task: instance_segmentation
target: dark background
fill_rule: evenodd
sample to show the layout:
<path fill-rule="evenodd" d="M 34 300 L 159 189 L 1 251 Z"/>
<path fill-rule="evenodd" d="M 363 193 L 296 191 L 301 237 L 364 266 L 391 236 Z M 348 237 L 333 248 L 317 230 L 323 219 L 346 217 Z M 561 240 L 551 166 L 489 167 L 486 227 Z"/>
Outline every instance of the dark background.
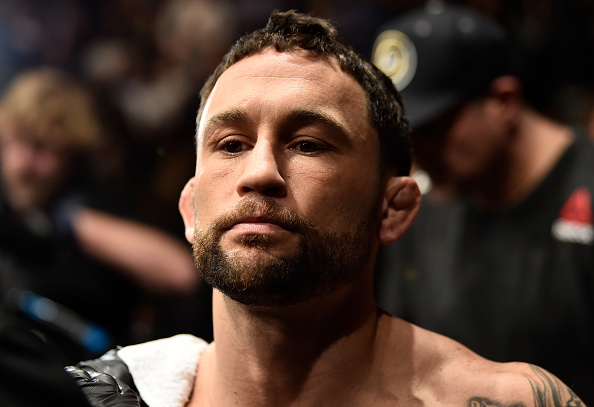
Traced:
<path fill-rule="evenodd" d="M 12 77 L 24 69 L 40 65 L 52 65 L 68 70 L 91 84 L 103 102 L 106 122 L 111 126 L 109 142 L 95 166 L 98 177 L 115 194 L 124 194 L 134 208 L 136 217 L 181 235 L 183 229 L 177 213 L 177 197 L 184 183 L 193 173 L 194 162 L 193 151 L 194 116 L 198 105 L 197 94 L 203 82 L 232 42 L 245 32 L 262 27 L 272 9 L 296 9 L 331 19 L 337 24 L 343 38 L 364 55 L 369 56 L 378 27 L 397 14 L 426 2 L 415 0 L 336 1 L 246 0 L 209 1 L 204 0 L 0 0 L 0 92 Z M 492 16 L 513 32 L 526 73 L 528 98 L 536 108 L 564 122 L 585 127 L 594 102 L 594 3 L 590 0 L 457 0 L 457 4 L 467 4 Z"/>

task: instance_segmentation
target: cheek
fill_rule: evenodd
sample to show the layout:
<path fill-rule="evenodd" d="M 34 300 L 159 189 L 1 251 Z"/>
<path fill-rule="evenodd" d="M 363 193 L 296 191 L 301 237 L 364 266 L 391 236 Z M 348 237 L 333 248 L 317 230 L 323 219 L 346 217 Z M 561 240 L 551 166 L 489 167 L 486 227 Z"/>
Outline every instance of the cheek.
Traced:
<path fill-rule="evenodd" d="M 473 121 L 471 117 L 465 120 L 461 119 L 451 128 L 446 137 L 446 141 L 443 146 L 443 154 L 444 160 L 449 168 L 468 171 L 480 162 L 486 140 L 486 130 Z"/>
<path fill-rule="evenodd" d="M 194 193 L 196 221 L 199 226 L 205 226 L 204 222 L 208 222 L 218 215 L 226 206 L 230 206 L 230 200 L 234 191 L 234 184 L 232 181 L 233 171 L 218 169 L 202 168 L 196 172 Z"/>
<path fill-rule="evenodd" d="M 13 146 L 6 145 L 0 148 L 0 164 L 3 173 L 8 174 L 14 174 L 22 171 L 26 169 L 30 164 L 31 160 L 28 160 L 26 155 L 22 153 L 23 149 L 13 147 Z"/>
<path fill-rule="evenodd" d="M 293 184 L 290 187 L 298 206 L 297 211 L 310 221 L 321 226 L 337 230 L 344 229 L 347 225 L 352 225 L 359 219 L 368 215 L 370 209 L 377 201 L 379 178 L 379 173 L 364 171 L 357 173 L 344 168 L 340 170 L 320 171 L 305 173 L 300 176 L 301 182 Z"/>
<path fill-rule="evenodd" d="M 42 153 L 37 156 L 34 162 L 35 168 L 37 173 L 45 177 L 52 178 L 60 178 L 63 174 L 67 173 L 69 168 L 68 161 L 67 157 L 64 157 L 58 154 L 48 153 Z"/>

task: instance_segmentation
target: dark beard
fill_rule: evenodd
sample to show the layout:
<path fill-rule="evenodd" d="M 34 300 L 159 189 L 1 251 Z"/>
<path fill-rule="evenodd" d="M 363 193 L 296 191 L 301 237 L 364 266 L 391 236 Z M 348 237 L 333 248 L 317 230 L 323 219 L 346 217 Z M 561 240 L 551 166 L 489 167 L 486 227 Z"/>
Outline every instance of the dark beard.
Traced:
<path fill-rule="evenodd" d="M 195 262 L 206 282 L 237 302 L 247 305 L 274 307 L 287 306 L 318 297 L 336 290 L 357 280 L 364 269 L 370 255 L 372 237 L 375 232 L 379 210 L 377 202 L 372 209 L 372 213 L 363 220 L 349 233 L 340 234 L 322 231 L 303 220 L 293 212 L 281 207 L 272 199 L 265 197 L 256 199 L 243 199 L 238 205 L 236 209 L 217 218 L 207 230 L 201 232 L 196 229 L 193 246 Z M 243 238 L 241 244 L 254 249 L 254 255 L 248 260 L 240 258 L 232 258 L 222 251 L 220 244 L 222 235 L 233 225 L 235 219 L 255 214 L 263 214 L 286 229 L 299 236 L 299 248 L 295 254 L 279 257 L 273 257 L 266 253 L 269 237 L 265 235 L 250 235 Z"/>

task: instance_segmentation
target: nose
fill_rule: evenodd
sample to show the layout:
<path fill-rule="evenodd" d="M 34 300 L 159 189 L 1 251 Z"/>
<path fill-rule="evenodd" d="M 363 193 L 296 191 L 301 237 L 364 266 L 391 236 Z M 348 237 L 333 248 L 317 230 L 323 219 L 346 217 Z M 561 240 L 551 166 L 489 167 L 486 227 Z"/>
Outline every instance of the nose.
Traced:
<path fill-rule="evenodd" d="M 275 146 L 269 142 L 265 141 L 258 141 L 254 147 L 244 158 L 242 163 L 243 171 L 237 183 L 237 193 L 242 196 L 251 192 L 256 192 L 267 196 L 280 198 L 286 196 L 287 190 L 286 182 L 281 173 L 283 164 L 279 162 L 281 152 L 275 151 Z"/>

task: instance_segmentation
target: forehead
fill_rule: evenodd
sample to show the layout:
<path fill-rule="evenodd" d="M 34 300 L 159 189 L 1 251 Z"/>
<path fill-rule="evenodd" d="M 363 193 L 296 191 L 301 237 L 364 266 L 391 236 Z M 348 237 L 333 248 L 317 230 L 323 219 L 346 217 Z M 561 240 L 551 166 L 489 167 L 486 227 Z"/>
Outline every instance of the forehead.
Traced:
<path fill-rule="evenodd" d="M 320 109 L 340 120 L 344 120 L 346 125 L 369 125 L 365 93 L 357 81 L 350 75 L 342 71 L 338 63 L 334 58 L 314 56 L 306 51 L 278 52 L 270 48 L 243 59 L 230 67 L 221 75 L 206 103 L 200 122 L 199 134 L 207 119 L 223 110 L 235 108 L 265 111 L 269 114 L 279 114 L 288 109 Z"/>

